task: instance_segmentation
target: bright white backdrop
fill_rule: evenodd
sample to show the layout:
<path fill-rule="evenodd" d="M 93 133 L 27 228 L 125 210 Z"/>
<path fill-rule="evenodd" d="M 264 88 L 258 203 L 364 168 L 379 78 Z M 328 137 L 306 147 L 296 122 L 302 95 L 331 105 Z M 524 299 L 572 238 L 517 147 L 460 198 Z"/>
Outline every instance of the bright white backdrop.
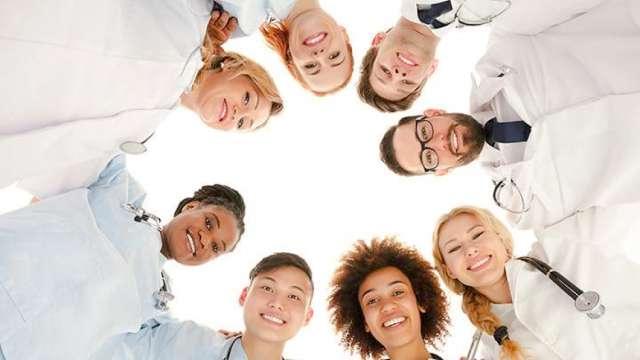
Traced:
<path fill-rule="evenodd" d="M 267 127 L 250 134 L 223 133 L 205 128 L 194 115 L 179 108 L 158 130 L 148 144 L 150 151 L 143 155 L 129 158 L 129 168 L 148 191 L 145 208 L 169 220 L 177 202 L 203 184 L 221 183 L 233 186 L 242 193 L 247 204 L 247 230 L 235 252 L 201 267 L 192 268 L 169 263 L 167 268 L 172 277 L 176 299 L 172 305 L 174 315 L 182 319 L 192 319 L 213 328 L 242 329 L 242 312 L 237 300 L 242 288 L 247 285 L 249 269 L 261 258 L 276 251 L 295 252 L 306 258 L 312 269 L 317 290 L 312 303 L 316 313 L 309 326 L 287 345 L 286 356 L 298 359 L 354 359 L 338 345 L 339 338 L 330 326 L 326 303 L 330 278 L 342 254 L 358 239 L 368 240 L 376 236 L 397 235 L 400 240 L 416 247 L 430 260 L 431 230 L 436 219 L 454 206 L 469 204 L 488 208 L 504 218 L 491 201 L 492 183 L 479 167 L 473 164 L 442 177 L 401 178 L 390 173 L 378 159 L 378 143 L 386 129 L 401 117 L 434 107 L 461 112 L 467 111 L 471 72 L 487 41 L 488 27 L 466 28 L 450 32 L 442 41 L 438 51 L 440 66 L 425 88 L 421 99 L 407 113 L 381 114 L 359 101 L 355 89 L 360 60 L 377 31 L 384 31 L 393 25 L 399 16 L 400 1 L 324 1 L 323 6 L 347 28 L 353 46 L 356 65 L 352 82 L 338 94 L 318 98 L 303 90 L 290 76 L 275 54 L 267 48 L 260 35 L 230 41 L 226 47 L 255 59 L 271 72 L 285 100 L 285 112 L 271 120 Z M 449 360 L 466 354 L 473 330 L 460 308 L 459 298 L 450 295 L 451 334 L 436 352 Z M 0 213 L 25 205 L 29 196 L 14 189 L 0 190 Z M 515 231 L 516 253 L 525 253 L 533 240 L 532 233 Z"/>

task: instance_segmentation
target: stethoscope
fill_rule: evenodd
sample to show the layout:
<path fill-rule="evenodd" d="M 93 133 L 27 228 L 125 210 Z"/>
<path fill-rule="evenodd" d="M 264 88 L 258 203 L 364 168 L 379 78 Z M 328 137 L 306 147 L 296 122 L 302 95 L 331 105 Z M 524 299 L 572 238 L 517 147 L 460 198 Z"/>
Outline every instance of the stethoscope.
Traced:
<path fill-rule="evenodd" d="M 161 270 L 162 287 L 152 294 L 155 301 L 154 307 L 158 310 L 163 311 L 168 311 L 169 309 L 168 303 L 176 298 L 171 291 L 170 280 L 168 274 L 163 270 Z M 142 208 L 129 203 L 126 203 L 121 206 L 129 212 L 133 213 L 135 222 L 143 223 L 158 231 L 162 231 L 161 220 L 158 216 L 147 212 Z"/>
<path fill-rule="evenodd" d="M 145 153 L 147 150 L 145 143 L 156 133 L 151 133 L 147 138 L 140 142 L 132 141 L 126 141 L 121 143 L 119 147 L 121 151 L 130 155 L 137 155 Z"/>
<path fill-rule="evenodd" d="M 561 289 L 574 300 L 574 306 L 580 312 L 584 312 L 591 319 L 597 319 L 604 315 L 606 311 L 606 307 L 600 303 L 600 295 L 594 291 L 583 291 L 560 273 L 544 262 L 536 258 L 527 256 L 522 256 L 515 259 L 523 261 L 533 266 L 554 282 Z M 473 339 L 466 357 L 469 360 L 474 360 L 482 334 L 482 330 L 477 329 L 473 336 Z"/>
<path fill-rule="evenodd" d="M 230 357 L 234 346 L 237 341 L 242 338 L 242 335 L 235 337 L 228 349 L 224 358 L 222 359 L 225 360 L 230 360 Z M 283 358 L 282 356 L 282 360 L 285 360 L 284 356 Z"/>
<path fill-rule="evenodd" d="M 486 24 L 492 22 L 495 18 L 499 16 L 509 9 L 511 5 L 511 0 L 491 0 L 495 2 L 505 3 L 504 7 L 499 11 L 487 17 L 483 17 L 476 20 L 466 20 L 460 16 L 460 11 L 464 8 L 464 4 L 468 1 L 464 0 L 460 2 L 460 6 L 456 9 L 452 19 L 447 22 L 443 22 L 435 19 L 443 14 L 434 14 L 433 19 L 431 19 L 431 25 L 435 28 L 440 28 L 445 27 L 453 23 L 457 20 L 458 24 L 457 23 L 456 27 L 469 26 L 477 26 Z M 418 4 L 418 9 L 430 7 L 435 4 Z M 451 6 L 451 1 L 447 0 L 442 2 L 450 4 L 447 6 Z"/>
<path fill-rule="evenodd" d="M 493 199 L 496 205 L 501 208 L 512 213 L 517 214 L 522 214 L 528 212 L 530 209 L 530 204 L 525 199 L 524 195 L 517 185 L 513 179 L 504 178 L 497 182 L 494 181 L 495 184 L 493 192 Z M 511 208 L 504 204 L 500 201 L 501 195 L 507 185 L 507 184 L 512 187 L 516 191 L 521 203 L 521 207 L 516 209 Z"/>

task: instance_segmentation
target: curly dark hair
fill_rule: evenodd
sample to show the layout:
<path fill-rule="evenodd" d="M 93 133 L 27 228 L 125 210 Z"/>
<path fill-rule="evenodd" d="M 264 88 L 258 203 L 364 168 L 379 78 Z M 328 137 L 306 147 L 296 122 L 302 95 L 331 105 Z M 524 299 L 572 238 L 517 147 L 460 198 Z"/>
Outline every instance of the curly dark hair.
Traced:
<path fill-rule="evenodd" d="M 370 357 L 376 359 L 383 355 L 385 348 L 375 339 L 373 335 L 365 330 L 365 321 L 358 297 L 359 287 L 370 273 L 385 267 L 394 267 L 400 270 L 409 280 L 416 296 L 417 304 L 428 310 L 421 314 L 421 335 L 425 342 L 433 346 L 448 334 L 446 327 L 450 324 L 447 309 L 448 305 L 446 297 L 439 285 L 435 270 L 429 262 L 424 259 L 416 249 L 403 244 L 392 237 L 387 237 L 382 239 L 374 239 L 369 246 L 361 240 L 354 244 L 354 248 L 342 257 L 341 264 L 334 274 L 331 284 L 331 291 L 328 308 L 331 312 L 331 321 L 337 332 L 341 333 L 341 344 L 352 352 L 359 352 L 363 359 Z"/>
<path fill-rule="evenodd" d="M 223 207 L 232 213 L 235 217 L 237 221 L 239 233 L 241 236 L 244 232 L 245 228 L 244 222 L 245 210 L 245 203 L 240 193 L 234 189 L 228 186 L 219 184 L 213 185 L 206 185 L 197 190 L 192 197 L 188 197 L 180 201 L 174 213 L 174 217 L 180 214 L 186 204 L 192 201 L 198 201 L 204 205 L 215 205 Z"/>

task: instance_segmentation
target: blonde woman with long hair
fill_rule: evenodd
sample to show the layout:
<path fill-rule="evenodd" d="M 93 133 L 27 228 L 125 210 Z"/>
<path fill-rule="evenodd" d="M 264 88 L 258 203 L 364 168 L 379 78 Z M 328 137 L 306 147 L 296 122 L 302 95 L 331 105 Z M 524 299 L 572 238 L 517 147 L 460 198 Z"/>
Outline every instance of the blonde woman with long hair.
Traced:
<path fill-rule="evenodd" d="M 18 181 L 20 186 L 40 199 L 91 184 L 112 157 L 122 152 L 143 153 L 151 144 L 146 142 L 169 113 L 181 104 L 194 111 L 207 126 L 222 130 L 250 131 L 263 126 L 268 118 L 282 111 L 282 101 L 273 81 L 262 67 L 239 54 L 223 53 L 219 46 L 237 26 L 237 22 L 223 13 L 212 10 L 212 2 L 205 0 L 143 0 L 139 1 L 109 0 L 38 2 L 10 0 L 0 7 L 0 38 L 0 66 L 3 85 L 0 89 L 3 104 L 0 109 L 0 153 L 5 154 L 0 162 L 0 188 Z M 211 41 L 210 34 L 217 35 L 217 42 Z"/>
<path fill-rule="evenodd" d="M 638 205 L 610 208 L 591 208 L 537 234 L 537 239 L 528 255 L 546 263 L 584 291 L 592 290 L 598 292 L 605 311 L 598 319 L 577 310 L 572 299 L 557 285 L 531 265 L 514 257 L 513 238 L 508 229 L 489 211 L 473 207 L 457 207 L 439 219 L 433 233 L 433 254 L 436 267 L 448 289 L 462 296 L 462 307 L 472 324 L 483 333 L 484 359 L 631 359 L 640 355 L 640 289 L 622 281 L 630 276 L 640 274 L 640 266 L 625 255 L 625 246 L 634 241 L 638 233 L 637 221 L 629 221 L 629 214 L 638 214 Z"/>

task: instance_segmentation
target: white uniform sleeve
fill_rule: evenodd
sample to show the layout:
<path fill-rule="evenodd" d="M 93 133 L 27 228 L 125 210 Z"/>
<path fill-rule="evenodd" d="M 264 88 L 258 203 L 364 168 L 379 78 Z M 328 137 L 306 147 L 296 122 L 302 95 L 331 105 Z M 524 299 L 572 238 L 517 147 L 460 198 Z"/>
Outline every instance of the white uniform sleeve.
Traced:
<path fill-rule="evenodd" d="M 225 342 L 224 338 L 211 329 L 191 321 L 171 321 L 145 327 L 136 333 L 126 334 L 123 341 L 111 356 L 120 359 L 152 359 L 156 360 L 193 359 L 218 359 L 223 350 Z"/>
<path fill-rule="evenodd" d="M 616 0 L 574 0 L 568 1 L 546 0 L 531 1 L 529 0 L 512 0 L 512 5 L 506 12 L 495 19 L 492 25 L 493 29 L 510 33 L 529 35 L 537 34 L 555 25 L 562 23 L 590 10 L 599 5 L 606 2 L 612 2 Z M 593 26 L 599 26 L 597 23 Z"/>

